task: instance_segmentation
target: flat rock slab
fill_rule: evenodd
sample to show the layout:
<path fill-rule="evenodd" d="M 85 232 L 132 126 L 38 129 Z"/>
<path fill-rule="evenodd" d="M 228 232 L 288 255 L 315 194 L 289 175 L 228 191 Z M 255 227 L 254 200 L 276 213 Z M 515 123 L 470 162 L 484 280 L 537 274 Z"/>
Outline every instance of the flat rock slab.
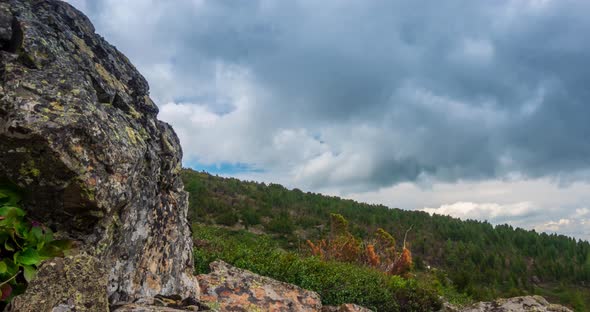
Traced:
<path fill-rule="evenodd" d="M 215 311 L 321 311 L 322 307 L 320 298 L 317 293 L 303 289 L 294 285 L 281 282 L 255 274 L 249 271 L 233 267 L 222 261 L 216 261 L 210 264 L 212 273 L 198 276 L 201 292 L 200 300 Z"/>

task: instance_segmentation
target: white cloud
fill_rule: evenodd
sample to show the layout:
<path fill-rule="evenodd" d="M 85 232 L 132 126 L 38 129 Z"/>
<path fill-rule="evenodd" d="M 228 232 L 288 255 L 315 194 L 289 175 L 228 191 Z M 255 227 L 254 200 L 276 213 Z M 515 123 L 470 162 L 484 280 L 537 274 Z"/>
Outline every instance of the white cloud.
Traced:
<path fill-rule="evenodd" d="M 437 208 L 424 208 L 421 210 L 433 214 L 447 215 L 463 219 L 493 220 L 502 217 L 518 217 L 526 215 L 535 210 L 531 202 L 524 202 L 502 205 L 494 203 L 457 202 L 452 204 L 444 204 Z"/>
<path fill-rule="evenodd" d="M 467 63 L 474 65 L 488 65 L 493 61 L 495 53 L 495 49 L 493 44 L 490 40 L 482 39 L 465 38 L 460 43 L 456 49 L 450 56 L 455 60 L 453 61 Z"/>
<path fill-rule="evenodd" d="M 579 208 L 575 210 L 575 214 L 573 215 L 577 218 L 582 217 L 589 215 L 590 215 L 590 209 L 586 208 Z"/>

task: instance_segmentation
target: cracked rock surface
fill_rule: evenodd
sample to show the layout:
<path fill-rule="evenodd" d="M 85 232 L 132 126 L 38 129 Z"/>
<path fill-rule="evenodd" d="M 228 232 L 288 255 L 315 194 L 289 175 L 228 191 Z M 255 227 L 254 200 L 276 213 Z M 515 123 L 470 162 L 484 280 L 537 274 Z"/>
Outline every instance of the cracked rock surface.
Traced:
<path fill-rule="evenodd" d="M 156 119 L 158 109 L 149 97 L 148 83 L 123 54 L 97 34 L 87 17 L 67 3 L 55 0 L 0 0 L 0 182 L 7 181 L 21 186 L 27 193 L 24 205 L 30 217 L 51 227 L 62 235 L 79 241 L 83 252 L 97 259 L 106 269 L 109 303 L 128 302 L 161 294 L 198 298 L 199 288 L 193 274 L 192 244 L 187 215 L 187 197 L 180 179 L 182 153 L 177 136 L 169 125 Z"/>

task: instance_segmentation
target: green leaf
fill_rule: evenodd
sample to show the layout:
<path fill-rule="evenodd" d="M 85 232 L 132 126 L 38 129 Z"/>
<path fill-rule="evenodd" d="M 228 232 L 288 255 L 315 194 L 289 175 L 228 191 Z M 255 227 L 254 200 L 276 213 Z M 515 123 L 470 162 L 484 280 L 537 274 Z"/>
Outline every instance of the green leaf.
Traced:
<path fill-rule="evenodd" d="M 9 205 L 5 205 L 1 207 L 0 208 L 0 216 L 3 216 L 7 218 L 14 217 L 21 217 L 26 215 L 25 211 L 17 207 Z"/>
<path fill-rule="evenodd" d="M 13 251 L 15 250 L 11 243 L 7 240 L 6 242 L 5 240 L 4 247 L 7 251 Z"/>
<path fill-rule="evenodd" d="M 24 277 L 27 282 L 30 282 L 36 277 L 37 271 L 33 266 L 27 265 L 23 265 L 24 273 Z"/>
<path fill-rule="evenodd" d="M 37 250 L 36 250 L 32 248 L 28 248 L 21 252 L 17 252 L 15 255 L 15 262 L 26 265 L 36 265 L 40 263 L 41 262 L 41 258 Z"/>
<path fill-rule="evenodd" d="M 10 258 L 6 258 L 1 261 L 6 264 L 7 268 L 7 272 L 6 273 L 11 276 L 16 274 L 19 270 L 19 266 L 15 264 L 14 264 L 13 260 L 9 259 Z"/>
<path fill-rule="evenodd" d="M 7 269 L 8 269 L 6 263 L 4 261 L 0 261 L 0 273 L 6 273 Z"/>
<path fill-rule="evenodd" d="M 46 259 L 55 257 L 64 256 L 64 251 L 67 251 L 73 248 L 74 244 L 73 240 L 56 240 L 54 241 L 47 242 L 39 252 L 39 254 L 42 259 Z"/>
<path fill-rule="evenodd" d="M 44 236 L 42 229 L 39 227 L 32 227 L 29 233 L 29 235 L 28 240 L 35 244 L 38 242 L 43 240 Z"/>
<path fill-rule="evenodd" d="M 53 231 L 49 228 L 47 227 L 43 229 L 45 234 L 44 240 L 47 242 L 53 241 L 54 239 L 53 235 Z"/>
<path fill-rule="evenodd" d="M 15 191 L 13 187 L 8 188 L 8 187 L 4 185 L 0 185 L 0 204 L 9 205 L 14 205 L 18 203 L 21 199 L 21 196 Z"/>
<path fill-rule="evenodd" d="M 28 240 L 31 235 L 30 234 L 28 227 L 20 220 L 18 220 L 14 225 L 16 237 L 17 236 Z"/>
<path fill-rule="evenodd" d="M 8 218 L 1 216 L 0 217 L 0 227 L 5 231 L 9 228 L 13 228 L 15 222 L 16 222 L 15 218 Z"/>
<path fill-rule="evenodd" d="M 4 229 L 0 229 L 0 246 L 5 243 L 10 236 L 6 232 Z"/>

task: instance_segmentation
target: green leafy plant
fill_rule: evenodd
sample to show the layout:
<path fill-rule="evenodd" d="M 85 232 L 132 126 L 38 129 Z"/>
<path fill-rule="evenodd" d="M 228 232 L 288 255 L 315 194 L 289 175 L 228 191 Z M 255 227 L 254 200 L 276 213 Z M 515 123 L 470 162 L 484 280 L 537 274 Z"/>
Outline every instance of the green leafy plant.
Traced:
<path fill-rule="evenodd" d="M 17 191 L 10 187 L 0 185 L 0 303 L 3 305 L 11 301 L 13 297 L 23 292 L 28 284 L 36 275 L 38 267 L 44 260 L 59 256 L 63 256 L 67 251 L 71 250 L 73 242 L 69 240 L 55 240 L 51 229 L 38 222 L 27 219 L 25 211 L 18 207 L 21 197 Z"/>

